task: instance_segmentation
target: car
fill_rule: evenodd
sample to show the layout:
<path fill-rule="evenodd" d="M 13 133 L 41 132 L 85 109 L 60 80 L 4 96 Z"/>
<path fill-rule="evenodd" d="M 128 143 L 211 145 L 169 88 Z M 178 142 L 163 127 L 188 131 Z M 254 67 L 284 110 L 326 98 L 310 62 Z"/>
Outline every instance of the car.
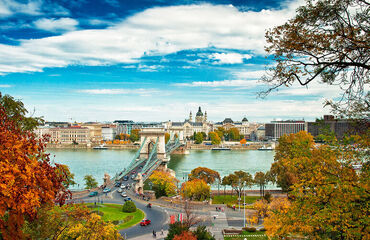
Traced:
<path fill-rule="evenodd" d="M 144 219 L 140 222 L 140 226 L 146 226 L 150 224 L 152 222 L 148 219 Z"/>
<path fill-rule="evenodd" d="M 120 182 L 116 182 L 114 186 L 117 187 L 118 187 L 122 184 Z"/>
<path fill-rule="evenodd" d="M 103 191 L 103 193 L 107 193 L 111 191 L 111 189 L 109 188 L 105 188 Z"/>
<path fill-rule="evenodd" d="M 119 187 L 122 189 L 126 188 L 127 187 L 123 184 Z"/>
<path fill-rule="evenodd" d="M 130 180 L 129 179 L 129 177 L 128 176 L 124 176 L 123 180 L 126 181 Z"/>
<path fill-rule="evenodd" d="M 121 195 L 121 196 L 126 198 L 127 196 L 126 192 L 122 192 Z"/>
<path fill-rule="evenodd" d="M 92 192 L 90 192 L 88 196 L 91 197 L 97 196 L 98 194 L 98 192 L 96 191 Z"/>
<path fill-rule="evenodd" d="M 128 197 L 124 198 L 125 203 L 127 201 L 131 201 L 133 200 L 129 197 Z"/>
<path fill-rule="evenodd" d="M 118 188 L 117 192 L 120 193 L 124 192 L 123 191 L 123 189 L 122 188 Z"/>
<path fill-rule="evenodd" d="M 134 173 L 131 177 L 131 178 L 133 181 L 135 177 L 136 177 Z"/>

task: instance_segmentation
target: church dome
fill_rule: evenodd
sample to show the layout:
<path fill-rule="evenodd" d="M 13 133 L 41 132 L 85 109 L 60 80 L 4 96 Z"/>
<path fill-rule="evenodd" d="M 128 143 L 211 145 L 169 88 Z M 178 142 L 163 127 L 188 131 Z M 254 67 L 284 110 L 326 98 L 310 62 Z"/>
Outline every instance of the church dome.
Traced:
<path fill-rule="evenodd" d="M 203 116 L 203 114 L 201 110 L 201 108 L 200 106 L 196 115 L 197 116 Z"/>
<path fill-rule="evenodd" d="M 248 120 L 245 116 L 242 120 L 242 122 L 248 121 Z"/>

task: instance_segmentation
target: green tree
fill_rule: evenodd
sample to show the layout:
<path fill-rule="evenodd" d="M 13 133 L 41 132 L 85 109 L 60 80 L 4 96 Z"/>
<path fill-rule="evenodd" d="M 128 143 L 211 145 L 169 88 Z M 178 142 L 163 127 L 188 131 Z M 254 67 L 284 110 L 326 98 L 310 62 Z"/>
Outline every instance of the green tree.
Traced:
<path fill-rule="evenodd" d="M 257 184 L 260 188 L 260 194 L 263 198 L 265 195 L 265 186 L 269 181 L 270 183 L 271 177 L 269 172 L 266 173 L 262 172 L 256 172 L 254 176 L 254 180 L 255 184 Z"/>
<path fill-rule="evenodd" d="M 186 225 L 180 222 L 176 222 L 174 223 L 169 225 L 168 233 L 165 239 L 166 240 L 172 240 L 176 235 L 180 235 L 182 232 L 190 230 L 188 229 L 190 228 Z"/>
<path fill-rule="evenodd" d="M 193 232 L 193 233 L 196 237 L 198 240 L 216 240 L 214 236 L 212 236 L 212 235 L 208 230 L 207 232 L 206 226 L 202 225 L 203 226 L 197 226 L 196 230 L 194 231 Z"/>
<path fill-rule="evenodd" d="M 9 119 L 12 119 L 18 128 L 24 131 L 31 131 L 35 129 L 38 125 L 42 125 L 45 121 L 40 117 L 35 117 L 31 116 L 27 117 L 28 112 L 24 105 L 22 101 L 14 99 L 13 97 L 9 95 L 5 95 L 3 96 L 0 91 L 0 105 L 4 107 L 5 113 Z"/>
<path fill-rule="evenodd" d="M 98 183 L 92 175 L 86 175 L 84 176 L 85 186 L 86 186 L 85 189 L 89 189 L 96 188 L 98 185 Z"/>
<path fill-rule="evenodd" d="M 229 140 L 239 141 L 240 139 L 240 134 L 238 129 L 236 128 L 231 128 L 227 131 Z"/>
<path fill-rule="evenodd" d="M 122 209 L 123 212 L 127 213 L 131 213 L 136 212 L 137 209 L 135 203 L 132 201 L 126 201 L 123 206 Z"/>
<path fill-rule="evenodd" d="M 342 100 L 335 102 L 329 100 L 325 103 L 331 105 L 336 113 L 354 116 L 367 116 L 370 96 L 368 86 L 370 82 L 369 73 L 370 67 L 369 62 L 370 56 L 369 45 L 370 41 L 369 26 L 370 4 L 363 0 L 306 0 L 306 5 L 297 9 L 297 15 L 284 24 L 269 30 L 266 34 L 267 45 L 265 49 L 268 54 L 272 54 L 276 62 L 270 70 L 269 74 L 262 79 L 271 86 L 266 92 L 262 93 L 264 95 L 281 86 L 291 86 L 296 82 L 303 86 L 309 85 L 313 81 L 329 85 L 339 85 L 342 90 Z"/>
<path fill-rule="evenodd" d="M 203 136 L 203 140 L 207 140 L 207 134 L 205 132 L 201 132 L 202 136 Z"/>
<path fill-rule="evenodd" d="M 197 132 L 199 133 L 196 133 L 195 138 L 195 143 L 197 144 L 201 144 L 203 141 L 203 134 L 201 132 Z"/>
<path fill-rule="evenodd" d="M 133 129 L 132 131 L 131 129 L 130 140 L 133 142 L 135 142 L 140 140 L 140 129 Z"/>

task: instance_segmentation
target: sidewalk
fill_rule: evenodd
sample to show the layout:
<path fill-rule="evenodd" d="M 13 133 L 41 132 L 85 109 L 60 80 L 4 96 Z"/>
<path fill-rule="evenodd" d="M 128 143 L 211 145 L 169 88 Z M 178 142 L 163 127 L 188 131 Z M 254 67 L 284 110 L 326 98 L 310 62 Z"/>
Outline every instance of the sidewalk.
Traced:
<path fill-rule="evenodd" d="M 211 233 L 215 236 L 216 240 L 223 240 L 224 238 L 222 234 L 222 230 L 229 227 L 228 224 L 227 220 L 226 215 L 224 212 L 212 211 L 210 211 L 210 215 L 212 219 L 212 225 L 213 225 L 210 229 Z M 217 218 L 214 218 L 215 217 Z"/>
<path fill-rule="evenodd" d="M 153 234 L 147 234 L 132 238 L 127 238 L 124 240 L 128 239 L 126 240 L 154 240 L 152 239 L 162 240 L 167 236 L 168 232 L 169 231 L 165 230 L 163 235 L 161 235 L 161 231 L 157 232 L 157 237 L 155 238 L 154 239 Z"/>

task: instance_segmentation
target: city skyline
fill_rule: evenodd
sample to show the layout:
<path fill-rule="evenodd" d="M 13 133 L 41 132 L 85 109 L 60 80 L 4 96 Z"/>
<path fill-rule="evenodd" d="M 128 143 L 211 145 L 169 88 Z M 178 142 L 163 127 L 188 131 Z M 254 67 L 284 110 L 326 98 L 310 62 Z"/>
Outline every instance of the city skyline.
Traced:
<path fill-rule="evenodd" d="M 295 10 L 304 1 L 228 1 L 224 0 L 204 1 L 177 0 L 139 1 L 77 1 L 70 3 L 63 1 L 44 2 L 40 1 L 17 2 L 13 1 L 0 2 L 0 91 L 23 101 L 30 112 L 49 121 L 113 121 L 117 119 L 128 119 L 136 121 L 183 121 L 191 110 L 194 114 L 199 105 L 207 111 L 209 119 L 215 122 L 228 117 L 238 121 L 245 117 L 254 122 L 268 122 L 274 119 L 299 119 L 312 120 L 330 112 L 329 108 L 323 109 L 324 98 L 336 99 L 339 91 L 337 86 L 324 86 L 315 82 L 307 88 L 295 85 L 273 93 L 265 99 L 257 98 L 257 93 L 267 88 L 259 79 L 265 72 L 265 67 L 274 63 L 270 57 L 265 58 L 264 47 L 264 30 L 283 23 L 295 14 Z"/>

